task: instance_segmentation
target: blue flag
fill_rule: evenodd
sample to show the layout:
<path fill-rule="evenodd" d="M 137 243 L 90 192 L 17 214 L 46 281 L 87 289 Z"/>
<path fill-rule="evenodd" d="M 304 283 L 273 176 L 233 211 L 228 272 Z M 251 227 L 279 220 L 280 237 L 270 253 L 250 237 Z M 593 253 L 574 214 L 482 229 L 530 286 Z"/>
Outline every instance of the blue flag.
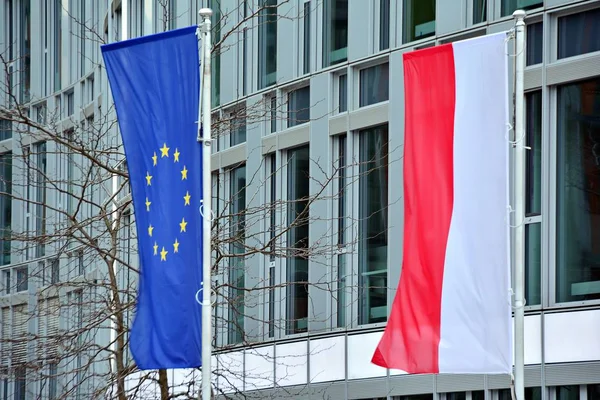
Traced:
<path fill-rule="evenodd" d="M 202 219 L 199 208 L 202 197 L 202 147 L 197 141 L 197 128 L 200 80 L 198 48 L 199 44 L 195 26 L 101 46 L 123 141 L 130 179 L 140 255 L 140 274 L 136 312 L 130 334 L 130 348 L 137 366 L 142 369 L 187 368 L 201 366 L 201 306 L 195 298 L 201 299 L 202 275 Z"/>

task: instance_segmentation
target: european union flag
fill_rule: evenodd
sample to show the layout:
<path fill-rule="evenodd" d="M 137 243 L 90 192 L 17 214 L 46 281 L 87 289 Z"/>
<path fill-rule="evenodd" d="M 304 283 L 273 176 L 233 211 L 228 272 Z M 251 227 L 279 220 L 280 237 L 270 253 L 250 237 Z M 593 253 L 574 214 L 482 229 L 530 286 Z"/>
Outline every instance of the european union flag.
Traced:
<path fill-rule="evenodd" d="M 199 208 L 202 197 L 202 147 L 197 141 L 198 100 L 200 83 L 197 28 L 195 26 L 101 46 L 122 137 L 129 172 L 138 238 L 141 269 L 135 318 L 130 333 L 130 349 L 139 369 L 188 368 L 201 366 L 201 306 L 196 300 L 196 295 L 201 300 L 202 274 L 202 219 Z"/>

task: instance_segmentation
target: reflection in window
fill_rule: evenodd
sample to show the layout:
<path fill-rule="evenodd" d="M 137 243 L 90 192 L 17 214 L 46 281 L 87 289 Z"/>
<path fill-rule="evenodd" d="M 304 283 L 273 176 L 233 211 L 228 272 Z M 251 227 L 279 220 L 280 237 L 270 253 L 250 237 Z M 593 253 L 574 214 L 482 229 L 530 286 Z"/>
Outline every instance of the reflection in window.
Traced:
<path fill-rule="evenodd" d="M 11 263 L 11 229 L 12 207 L 12 153 L 5 153 L 0 156 L 0 194 L 0 221 L 0 239 L 2 255 L 0 259 L 0 265 L 6 265 Z"/>
<path fill-rule="evenodd" d="M 526 216 L 539 215 L 541 212 L 541 169 L 542 147 L 542 95 L 541 90 L 526 94 L 526 112 L 527 116 L 526 125 L 526 143 L 531 149 L 526 152 Z"/>
<path fill-rule="evenodd" d="M 360 166 L 359 185 L 359 244 L 358 248 L 360 300 L 359 319 L 360 324 L 383 322 L 387 320 L 387 279 L 388 213 L 387 209 L 388 191 L 388 127 L 385 125 L 360 132 L 359 155 Z"/>
<path fill-rule="evenodd" d="M 484 22 L 487 20 L 487 0 L 473 0 L 473 24 L 476 24 Z"/>
<path fill-rule="evenodd" d="M 21 292 L 29 290 L 28 289 L 28 267 L 24 267 L 16 269 L 17 288 L 17 292 Z"/>
<path fill-rule="evenodd" d="M 527 25 L 527 35 L 526 58 L 526 65 L 528 66 L 542 63 L 543 53 L 543 22 L 539 22 Z"/>
<path fill-rule="evenodd" d="M 263 9 L 259 12 L 258 49 L 258 75 L 258 85 L 260 89 L 273 85 L 276 81 L 277 63 L 277 0 L 263 0 Z"/>
<path fill-rule="evenodd" d="M 323 31 L 323 66 L 325 67 L 339 63 L 347 60 L 348 24 L 348 0 L 324 0 L 323 5 L 323 26 L 325 27 Z"/>
<path fill-rule="evenodd" d="M 390 0 L 380 0 L 380 40 L 379 42 L 380 46 L 380 50 L 385 50 L 389 48 L 390 34 Z"/>
<path fill-rule="evenodd" d="M 361 70 L 360 73 L 360 93 L 359 106 L 361 107 L 389 100 L 389 64 L 385 63 Z"/>
<path fill-rule="evenodd" d="M 559 59 L 597 51 L 600 51 L 600 25 L 598 22 L 600 19 L 600 8 L 558 18 L 558 57 Z"/>
<path fill-rule="evenodd" d="M 0 140 L 6 140 L 11 138 L 12 136 L 12 123 L 10 120 L 4 119 L 0 119 Z"/>
<path fill-rule="evenodd" d="M 525 247 L 526 251 L 525 262 L 525 293 L 526 305 L 541 305 L 541 223 L 530 223 L 525 225 Z"/>
<path fill-rule="evenodd" d="M 308 206 L 309 186 L 309 146 L 304 146 L 288 151 L 287 187 L 287 199 L 288 203 L 287 218 L 289 229 L 287 233 L 287 245 L 289 249 L 287 273 L 287 313 L 287 334 L 307 332 L 308 304 L 308 258 L 307 252 L 309 237 L 309 210 Z"/>
<path fill-rule="evenodd" d="M 406 43 L 435 35 L 435 24 L 436 0 L 404 0 L 404 30 L 403 41 Z"/>
<path fill-rule="evenodd" d="M 293 91 L 288 94 L 288 127 L 291 127 L 308 122 L 310 119 L 310 86 L 307 86 Z"/>
<path fill-rule="evenodd" d="M 501 0 L 501 16 L 506 16 L 511 15 L 515 10 L 520 9 L 527 10 L 543 6 L 543 0 Z"/>
<path fill-rule="evenodd" d="M 568 386 L 560 386 L 556 387 L 556 400 L 580 400 L 580 390 L 579 386 L 575 385 L 570 385 Z"/>
<path fill-rule="evenodd" d="M 240 166 L 230 171 L 230 196 L 231 200 L 230 207 L 229 227 L 230 241 L 229 250 L 232 255 L 241 254 L 245 253 L 245 220 L 244 211 L 246 207 L 246 166 Z M 240 343 L 243 339 L 244 325 L 244 304 L 245 266 L 243 256 L 230 257 L 229 280 L 229 284 L 231 285 L 229 319 L 229 344 Z"/>
<path fill-rule="evenodd" d="M 556 287 L 557 301 L 561 302 L 600 299 L 600 231 L 598 227 L 600 220 L 600 126 L 600 77 L 590 80 L 558 87 L 557 155 L 557 184 L 556 268 Z"/>

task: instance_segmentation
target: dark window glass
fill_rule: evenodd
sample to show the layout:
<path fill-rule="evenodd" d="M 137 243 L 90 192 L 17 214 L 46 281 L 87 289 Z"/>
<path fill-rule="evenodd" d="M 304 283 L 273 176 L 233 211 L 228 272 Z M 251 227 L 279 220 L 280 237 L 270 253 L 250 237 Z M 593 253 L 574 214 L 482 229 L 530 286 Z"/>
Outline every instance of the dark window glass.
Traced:
<path fill-rule="evenodd" d="M 347 107 L 347 75 L 345 74 L 339 76 L 338 87 L 339 112 L 346 112 L 348 108 Z"/>
<path fill-rule="evenodd" d="M 473 0 L 473 24 L 476 24 L 484 22 L 487 20 L 487 0 Z"/>
<path fill-rule="evenodd" d="M 526 58 L 526 65 L 528 66 L 542 63 L 543 53 L 543 22 L 539 22 L 527 25 L 527 35 Z"/>
<path fill-rule="evenodd" d="M 229 321 L 229 344 L 240 343 L 243 339 L 244 327 L 244 297 L 245 275 L 245 267 L 244 258 L 241 254 L 245 253 L 245 218 L 244 211 L 246 207 L 246 166 L 240 166 L 230 171 L 230 196 L 231 200 L 230 209 L 229 227 L 230 239 L 230 253 L 235 257 L 231 257 L 229 261 L 230 306 Z"/>
<path fill-rule="evenodd" d="M 310 86 L 307 86 L 293 91 L 288 94 L 288 127 L 291 127 L 308 122 L 310 119 Z"/>
<path fill-rule="evenodd" d="M 323 7 L 324 12 L 323 17 L 323 48 L 323 66 L 325 67 L 339 63 L 347 60 L 348 24 L 348 0 L 323 0 Z"/>
<path fill-rule="evenodd" d="M 310 15 L 311 4 L 308 0 L 304 5 L 304 35 L 303 39 L 304 43 L 303 60 L 303 71 L 305 74 L 310 72 L 310 60 L 311 38 L 310 32 L 311 28 L 311 13 Z"/>
<path fill-rule="evenodd" d="M 11 230 L 12 208 L 12 153 L 5 153 L 0 156 L 0 192 L 4 193 L 0 195 L 0 249 L 2 253 L 0 261 L 3 266 L 11 263 Z"/>
<path fill-rule="evenodd" d="M 435 35 L 436 4 L 436 0 L 404 0 L 404 30 L 403 41 L 406 43 Z"/>
<path fill-rule="evenodd" d="M 287 220 L 289 228 L 287 235 L 287 245 L 289 252 L 287 262 L 287 333 L 292 334 L 307 331 L 308 319 L 308 257 L 307 251 L 309 240 L 309 198 L 309 146 L 305 146 L 288 151 L 287 191 L 288 211 Z"/>
<path fill-rule="evenodd" d="M 527 10 L 543 6 L 543 0 L 501 0 L 501 15 L 504 16 L 512 15 L 515 10 L 520 9 Z"/>
<path fill-rule="evenodd" d="M 263 8 L 259 14 L 259 28 L 258 33 L 259 37 L 258 42 L 259 49 L 258 58 L 258 71 L 259 75 L 258 80 L 258 84 L 259 88 L 264 88 L 272 85 L 276 83 L 277 63 L 277 22 L 278 18 L 277 7 L 277 0 L 263 0 Z"/>
<path fill-rule="evenodd" d="M 557 173 L 556 190 L 557 194 L 556 257 L 556 293 L 558 302 L 578 301 L 600 299 L 600 232 L 598 228 L 600 221 L 600 123 L 600 77 L 558 87 L 557 144 Z"/>
<path fill-rule="evenodd" d="M 246 109 L 240 109 L 235 111 L 234 111 L 231 119 L 230 130 L 230 146 L 234 146 L 246 142 Z"/>
<path fill-rule="evenodd" d="M 361 107 L 389 100 L 389 64 L 385 63 L 361 70 L 360 73 L 360 93 L 359 106 Z"/>
<path fill-rule="evenodd" d="M 359 324 L 383 322 L 387 320 L 387 282 L 388 212 L 387 208 L 388 194 L 388 127 L 387 125 L 365 130 L 360 132 L 359 149 L 360 172 L 359 179 L 359 231 L 358 235 L 359 279 L 360 298 L 359 317 Z"/>
<path fill-rule="evenodd" d="M 525 250 L 526 254 L 525 259 L 525 293 L 526 305 L 541 305 L 541 223 L 531 223 L 526 225 L 525 226 Z"/>
<path fill-rule="evenodd" d="M 346 168 L 347 161 L 346 150 L 346 135 L 339 136 L 338 147 L 338 173 L 337 171 L 338 179 L 337 197 L 338 211 L 338 230 L 337 241 L 340 248 L 344 247 L 345 243 L 345 236 L 347 220 L 346 201 L 346 177 L 347 173 Z M 345 327 L 346 325 L 347 288 L 346 254 L 341 254 L 337 256 L 338 266 L 337 313 L 337 323 L 338 327 Z"/>
<path fill-rule="evenodd" d="M 380 50 L 384 50 L 389 48 L 390 34 L 390 0 L 380 0 L 380 40 L 379 42 L 380 46 Z"/>
<path fill-rule="evenodd" d="M 580 400 L 580 390 L 579 386 L 575 385 L 570 385 L 568 386 L 560 386 L 556 387 L 556 400 Z"/>
<path fill-rule="evenodd" d="M 541 212 L 541 170 L 542 148 L 542 95 L 541 90 L 526 94 L 526 112 L 527 116 L 526 125 L 526 143 L 531 149 L 526 151 L 526 216 L 539 215 Z"/>
<path fill-rule="evenodd" d="M 600 51 L 600 8 L 558 18 L 558 59 L 599 51 Z"/>

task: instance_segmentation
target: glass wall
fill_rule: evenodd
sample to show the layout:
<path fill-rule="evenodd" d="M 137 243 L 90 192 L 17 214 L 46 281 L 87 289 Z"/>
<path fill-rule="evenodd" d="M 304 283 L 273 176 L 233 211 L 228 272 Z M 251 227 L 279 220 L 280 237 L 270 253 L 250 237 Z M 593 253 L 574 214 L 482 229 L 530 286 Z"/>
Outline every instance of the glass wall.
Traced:
<path fill-rule="evenodd" d="M 359 268 L 359 324 L 365 324 L 387 321 L 387 297 L 388 279 L 387 275 L 388 219 L 388 125 L 362 130 L 359 134 L 359 218 L 358 246 Z"/>
<path fill-rule="evenodd" d="M 293 334 L 307 331 L 308 304 L 308 256 L 307 251 L 309 240 L 309 216 L 308 201 L 310 180 L 309 173 L 309 146 L 304 146 L 288 151 L 287 184 L 287 221 L 289 226 L 287 234 L 287 246 L 289 254 L 286 260 L 288 264 L 287 269 L 287 334 Z"/>

